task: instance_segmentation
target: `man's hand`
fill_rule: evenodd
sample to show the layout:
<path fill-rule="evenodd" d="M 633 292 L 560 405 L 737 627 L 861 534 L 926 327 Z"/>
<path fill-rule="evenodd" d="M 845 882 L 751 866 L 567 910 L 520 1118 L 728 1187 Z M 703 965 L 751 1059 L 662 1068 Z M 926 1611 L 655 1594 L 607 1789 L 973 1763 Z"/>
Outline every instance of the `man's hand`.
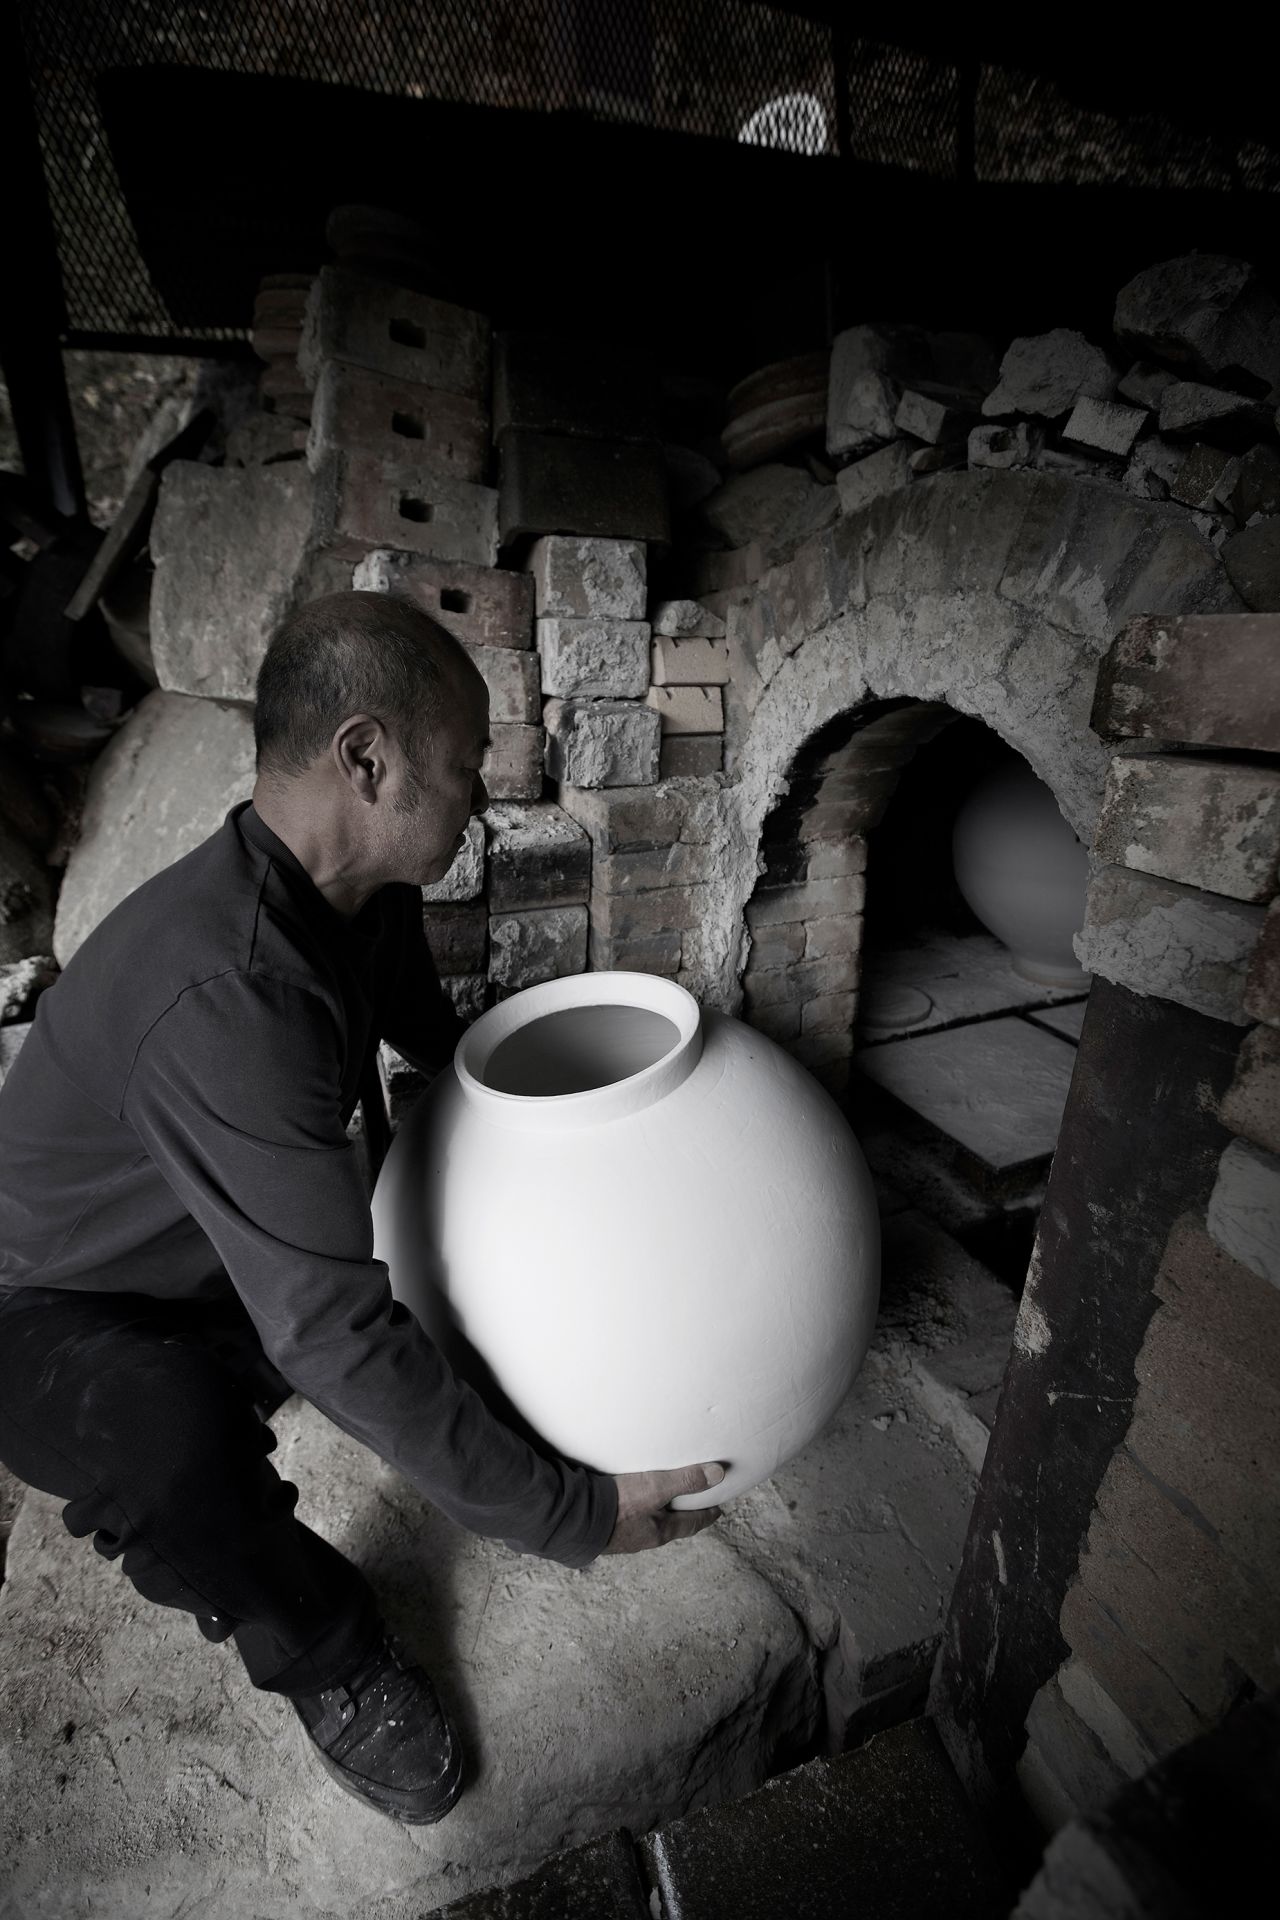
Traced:
<path fill-rule="evenodd" d="M 706 1463 L 675 1470 L 617 1475 L 618 1513 L 614 1530 L 604 1551 L 613 1554 L 641 1551 L 698 1533 L 720 1517 L 721 1508 L 713 1507 L 687 1512 L 670 1512 L 667 1503 L 678 1495 L 695 1493 L 720 1483 L 725 1478 L 724 1468 L 717 1463 Z"/>

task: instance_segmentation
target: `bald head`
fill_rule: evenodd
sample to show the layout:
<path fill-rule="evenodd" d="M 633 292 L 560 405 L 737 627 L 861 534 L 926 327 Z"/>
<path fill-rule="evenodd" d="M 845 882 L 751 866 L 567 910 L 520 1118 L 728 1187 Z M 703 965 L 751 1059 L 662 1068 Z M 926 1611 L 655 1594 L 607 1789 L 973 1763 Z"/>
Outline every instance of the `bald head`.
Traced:
<path fill-rule="evenodd" d="M 273 636 L 258 675 L 254 724 L 258 772 L 268 782 L 296 779 L 329 751 L 336 731 L 353 713 L 374 716 L 399 743 L 412 763 L 420 762 L 443 712 L 458 701 L 477 673 L 464 648 L 444 627 L 416 607 L 382 594 L 347 590 L 314 600 L 290 615 Z"/>

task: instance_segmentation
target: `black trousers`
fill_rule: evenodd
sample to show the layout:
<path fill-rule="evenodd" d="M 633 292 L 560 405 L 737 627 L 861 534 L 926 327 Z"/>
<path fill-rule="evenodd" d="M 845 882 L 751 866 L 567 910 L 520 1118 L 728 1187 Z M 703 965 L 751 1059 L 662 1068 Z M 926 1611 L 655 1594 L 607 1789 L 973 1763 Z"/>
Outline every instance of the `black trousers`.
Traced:
<path fill-rule="evenodd" d="M 0 1301 L 0 1460 L 25 1483 L 65 1500 L 63 1522 L 76 1537 L 92 1534 L 98 1552 L 115 1560 L 145 1599 L 192 1613 L 207 1640 L 234 1638 L 250 1679 L 258 1688 L 285 1693 L 315 1691 L 344 1679 L 376 1642 L 380 1629 L 374 1595 L 355 1566 L 295 1517 L 296 1487 L 280 1478 L 267 1457 L 277 1443 L 264 1418 L 290 1390 L 267 1360 L 240 1302 L 162 1302 L 148 1296 L 24 1288 Z"/>

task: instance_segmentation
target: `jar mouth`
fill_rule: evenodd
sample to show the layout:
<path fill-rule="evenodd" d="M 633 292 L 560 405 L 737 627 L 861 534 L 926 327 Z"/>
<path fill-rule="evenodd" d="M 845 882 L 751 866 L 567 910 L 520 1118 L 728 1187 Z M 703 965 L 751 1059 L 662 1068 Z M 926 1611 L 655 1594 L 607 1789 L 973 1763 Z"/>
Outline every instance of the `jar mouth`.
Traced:
<path fill-rule="evenodd" d="M 684 988 L 657 976 L 625 972 L 594 972 L 543 983 L 518 993 L 480 1017 L 465 1034 L 454 1055 L 454 1069 L 465 1096 L 498 1124 L 537 1128 L 588 1125 L 634 1113 L 670 1093 L 694 1070 L 701 1053 L 701 1016 L 698 1004 Z"/>

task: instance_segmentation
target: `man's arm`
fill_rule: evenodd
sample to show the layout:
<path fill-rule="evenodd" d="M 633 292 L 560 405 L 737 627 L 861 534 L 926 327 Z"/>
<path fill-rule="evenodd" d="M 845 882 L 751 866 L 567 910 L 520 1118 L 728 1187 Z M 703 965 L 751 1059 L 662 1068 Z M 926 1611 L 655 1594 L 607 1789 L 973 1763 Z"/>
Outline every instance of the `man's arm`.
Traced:
<path fill-rule="evenodd" d="M 381 1035 L 408 1063 L 431 1076 L 449 1063 L 466 1028 L 441 984 L 424 931 L 420 890 L 407 885 L 386 889 L 391 898 L 390 962 L 379 985 L 378 1021 Z"/>
<path fill-rule="evenodd" d="M 431 1501 L 467 1528 L 571 1565 L 584 1565 L 606 1548 L 617 1521 L 617 1489 L 612 1478 L 541 1456 L 495 1418 L 471 1388 L 459 1380 L 407 1310 L 392 1299 L 385 1264 L 373 1258 L 371 1217 L 359 1167 L 339 1119 L 339 1035 L 325 1002 L 305 987 L 230 972 L 187 991 L 150 1031 L 135 1061 L 122 1111 L 178 1196 L 208 1236 L 250 1313 L 269 1356 L 287 1380 L 338 1425 L 402 1471 Z"/>

